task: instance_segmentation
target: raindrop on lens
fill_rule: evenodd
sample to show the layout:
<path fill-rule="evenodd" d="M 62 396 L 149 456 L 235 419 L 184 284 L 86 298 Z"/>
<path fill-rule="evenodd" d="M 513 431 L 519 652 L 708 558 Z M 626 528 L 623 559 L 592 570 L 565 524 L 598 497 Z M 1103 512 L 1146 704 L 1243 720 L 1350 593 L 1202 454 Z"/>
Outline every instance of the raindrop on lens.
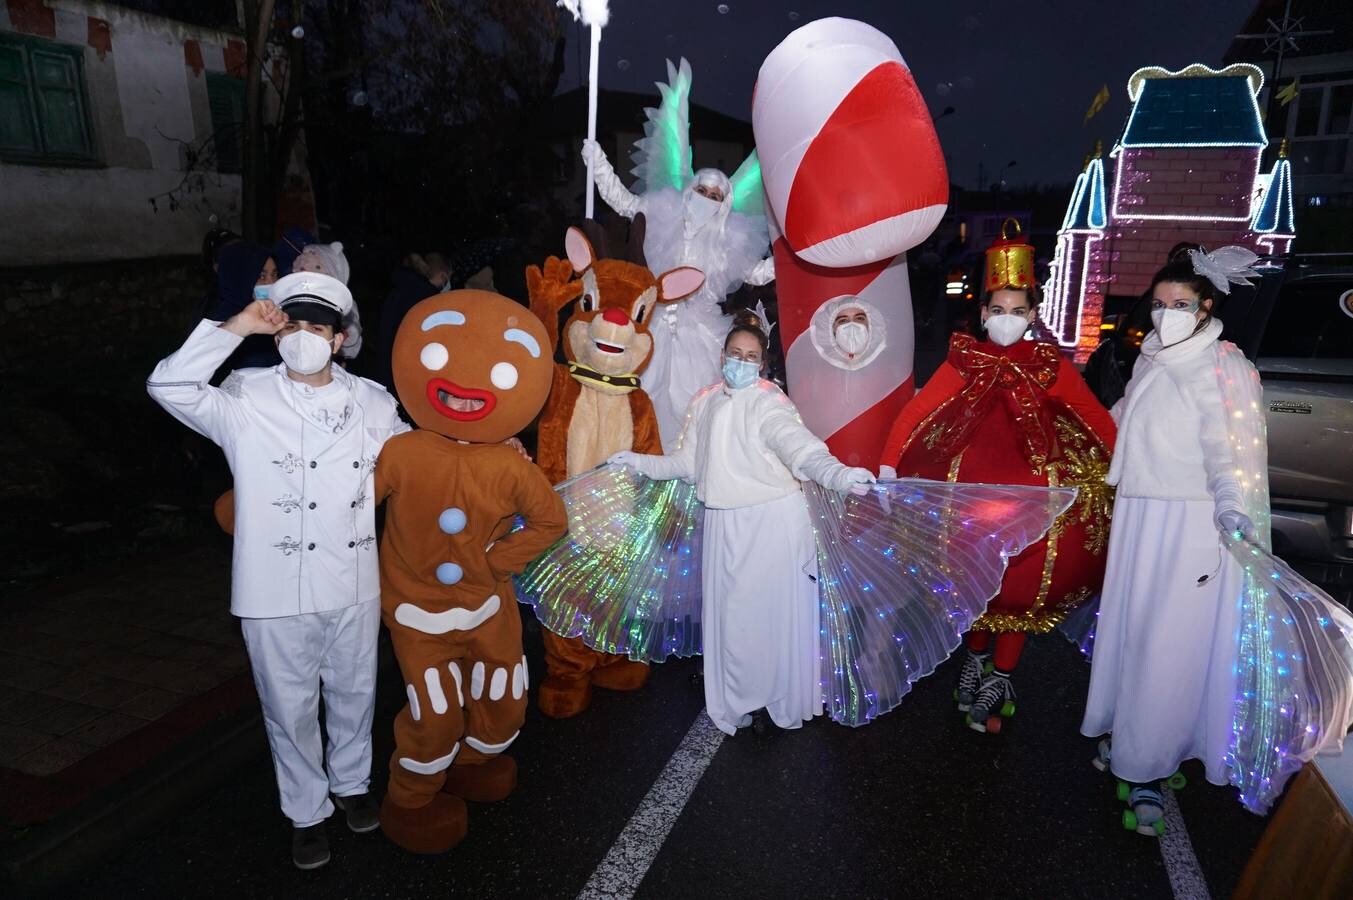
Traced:
<path fill-rule="evenodd" d="M 622 71 L 627 71 L 630 67 L 630 63 L 628 59 L 622 59 L 617 60 L 617 67 Z"/>
<path fill-rule="evenodd" d="M 952 84 L 943 82 L 936 85 L 936 93 L 941 96 L 948 96 L 952 89 Z"/>
<path fill-rule="evenodd" d="M 365 106 L 369 100 L 366 91 L 358 90 L 352 94 L 352 102 L 354 106 L 361 107 Z"/>
<path fill-rule="evenodd" d="M 722 15 L 726 15 L 730 12 L 730 8 L 728 4 L 718 4 L 716 8 L 718 13 Z"/>
<path fill-rule="evenodd" d="M 291 36 L 298 40 L 303 39 L 305 35 L 305 31 L 303 27 L 297 24 L 291 31 Z"/>
<path fill-rule="evenodd" d="M 974 15 L 969 15 L 964 18 L 964 27 L 968 30 L 975 30 L 980 27 L 980 19 Z"/>
<path fill-rule="evenodd" d="M 799 17 L 799 13 L 796 11 L 789 11 L 788 16 L 789 22 L 798 21 Z"/>

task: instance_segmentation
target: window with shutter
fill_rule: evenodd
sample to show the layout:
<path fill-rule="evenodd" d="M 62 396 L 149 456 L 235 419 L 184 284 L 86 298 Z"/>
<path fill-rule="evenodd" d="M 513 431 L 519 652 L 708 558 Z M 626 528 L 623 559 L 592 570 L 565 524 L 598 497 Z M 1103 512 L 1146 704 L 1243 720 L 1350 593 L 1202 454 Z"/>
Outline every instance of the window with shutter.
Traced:
<path fill-rule="evenodd" d="M 207 84 L 218 172 L 236 175 L 242 171 L 244 106 L 244 81 L 239 78 L 213 73 L 207 73 Z"/>
<path fill-rule="evenodd" d="M 10 161 L 50 164 L 79 164 L 97 161 L 89 120 L 87 93 L 83 70 L 83 48 L 66 45 L 31 37 L 7 33 L 0 35 L 0 156 Z"/>

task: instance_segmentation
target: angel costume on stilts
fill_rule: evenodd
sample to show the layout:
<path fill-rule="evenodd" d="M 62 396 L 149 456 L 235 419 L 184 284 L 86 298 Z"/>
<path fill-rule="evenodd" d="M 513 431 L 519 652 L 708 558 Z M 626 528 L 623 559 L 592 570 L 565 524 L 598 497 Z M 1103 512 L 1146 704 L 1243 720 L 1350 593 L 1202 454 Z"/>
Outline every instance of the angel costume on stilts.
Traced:
<path fill-rule="evenodd" d="M 611 463 L 558 485 L 569 515 L 569 534 L 517 579 L 519 599 L 532 604 L 541 623 L 563 636 L 581 636 L 588 647 L 651 662 L 704 653 L 707 712 L 719 729 L 731 734 L 762 706 L 780 727 L 795 727 L 824 709 L 838 722 L 857 727 L 894 708 L 914 683 L 945 660 L 1000 586 L 1007 559 L 1042 537 L 1055 518 L 1075 501 L 1076 489 L 951 484 L 911 478 L 880 482 L 864 489 L 858 469 L 845 468 L 803 425 L 787 396 L 764 379 L 746 387 L 713 386 L 694 400 L 680 444 L 671 457 L 627 455 L 625 468 Z M 852 486 L 865 493 L 843 495 Z"/>
<path fill-rule="evenodd" d="M 655 273 L 689 265 L 700 269 L 707 277 L 701 291 L 685 300 L 662 305 L 649 326 L 654 340 L 653 358 L 641 379 L 641 386 L 653 401 L 664 448 L 673 448 L 683 425 L 686 408 L 696 394 L 719 380 L 718 357 L 731 322 L 719 305 L 743 284 L 762 285 L 774 279 L 759 162 L 754 150 L 731 177 L 712 167 L 693 171 L 689 129 L 690 64 L 683 58 L 678 69 L 668 60 L 668 84 L 657 83 L 662 98 L 659 107 L 646 109 L 645 136 L 636 142 L 632 158 L 637 181 L 632 192 L 626 188 L 596 141 L 584 143 L 583 158 L 594 165 L 597 190 L 611 208 L 629 220 L 643 212 L 646 221 L 644 251 L 647 266 Z"/>
<path fill-rule="evenodd" d="M 1144 833 L 1163 833 L 1159 795 L 1151 783 L 1171 776 L 1184 759 L 1200 758 L 1210 783 L 1236 785 L 1245 808 L 1263 814 L 1280 794 L 1288 777 L 1318 753 L 1338 752 L 1353 715 L 1353 616 L 1270 554 L 1265 413 L 1258 373 L 1235 345 L 1220 340 L 1222 322 L 1209 316 L 1199 323 L 1194 309 L 1165 306 L 1152 310 L 1157 329 L 1147 335 L 1125 397 L 1113 409 L 1119 433 L 1107 482 L 1118 486 L 1104 585 L 1094 637 L 1091 680 L 1082 732 L 1089 737 L 1112 732 L 1112 743 L 1101 741 L 1098 764 L 1131 785 L 1124 823 Z M 1256 256 L 1243 248 L 1225 247 L 1213 252 L 1190 251 L 1193 271 L 1226 295 L 1232 283 L 1244 283 Z M 1172 273 L 1173 263 L 1156 276 L 1156 284 L 1183 284 L 1190 273 Z"/>

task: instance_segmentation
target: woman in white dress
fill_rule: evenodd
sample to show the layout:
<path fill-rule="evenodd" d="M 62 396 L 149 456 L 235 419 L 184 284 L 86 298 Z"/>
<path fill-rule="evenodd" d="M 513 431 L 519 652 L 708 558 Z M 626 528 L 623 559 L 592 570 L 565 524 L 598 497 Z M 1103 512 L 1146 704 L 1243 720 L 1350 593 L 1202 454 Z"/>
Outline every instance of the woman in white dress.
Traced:
<path fill-rule="evenodd" d="M 726 336 L 722 357 L 723 383 L 704 390 L 690 403 L 676 451 L 666 457 L 621 452 L 610 459 L 657 481 L 678 478 L 693 482 L 705 510 L 702 566 L 704 683 L 708 716 L 728 735 L 752 723 L 752 714 L 764 708 L 775 725 L 790 730 L 822 712 L 816 553 L 808 505 L 799 482 L 811 480 L 833 491 L 864 493 L 875 479 L 868 470 L 848 467 L 832 457 L 825 444 L 804 427 L 793 404 L 778 387 L 760 377 L 766 365 L 767 336 L 757 324 L 739 321 Z"/>
<path fill-rule="evenodd" d="M 1163 833 L 1162 798 L 1155 782 L 1170 777 L 1184 759 L 1201 759 L 1209 782 L 1228 784 L 1237 681 L 1239 609 L 1244 570 L 1223 545 L 1220 531 L 1254 537 L 1253 511 L 1246 511 L 1229 434 L 1222 359 L 1256 383 L 1254 368 L 1233 345 L 1219 340 L 1223 324 L 1212 315 L 1217 296 L 1229 292 L 1231 282 L 1242 283 L 1255 256 L 1242 248 L 1223 248 L 1212 255 L 1195 249 L 1173 259 L 1153 278 L 1151 308 L 1154 329 L 1145 339 L 1125 396 L 1111 411 L 1119 429 L 1107 483 L 1118 486 L 1082 733 L 1092 737 L 1112 732 L 1112 744 L 1102 739 L 1096 765 L 1128 783 L 1129 826 L 1145 834 Z"/>

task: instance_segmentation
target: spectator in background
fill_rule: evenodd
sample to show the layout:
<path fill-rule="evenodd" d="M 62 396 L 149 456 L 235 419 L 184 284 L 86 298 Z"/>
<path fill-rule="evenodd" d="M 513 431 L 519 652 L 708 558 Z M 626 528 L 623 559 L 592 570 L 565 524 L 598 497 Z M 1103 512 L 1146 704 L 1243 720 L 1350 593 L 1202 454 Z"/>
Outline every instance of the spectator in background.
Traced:
<path fill-rule="evenodd" d="M 423 254 L 410 254 L 392 275 L 390 291 L 382 308 L 378 334 L 379 346 L 376 379 L 390 391 L 395 391 L 391 363 L 391 353 L 396 333 L 406 313 L 421 300 L 450 289 L 451 268 L 446 257 L 441 253 L 431 252 Z"/>
<path fill-rule="evenodd" d="M 328 244 L 307 244 L 292 265 L 292 272 L 314 272 L 330 275 L 348 286 L 350 275 L 350 267 L 340 242 Z M 362 345 L 362 331 L 358 304 L 355 297 L 351 310 L 342 323 L 342 328 L 345 338 L 337 353 L 338 362 L 345 367 L 360 352 Z"/>
<path fill-rule="evenodd" d="M 241 240 L 222 247 L 217 255 L 218 296 L 216 304 L 206 317 L 217 322 L 223 322 L 238 314 L 256 299 L 267 299 L 268 289 L 279 278 L 276 262 L 267 249 L 254 243 Z M 231 355 L 223 367 L 225 372 L 237 369 L 274 366 L 281 361 L 275 342 L 269 335 L 253 335 L 245 339 Z"/>
<path fill-rule="evenodd" d="M 287 227 L 273 245 L 272 255 L 278 269 L 278 278 L 283 277 L 293 271 L 295 261 L 307 246 L 317 244 L 318 238 L 303 229 L 296 227 Z"/>
<path fill-rule="evenodd" d="M 202 244 L 202 253 L 204 266 L 210 274 L 205 299 L 199 312 L 201 316 L 208 316 L 219 301 L 218 280 L 217 274 L 219 269 L 218 254 L 223 247 L 241 240 L 240 236 L 227 229 L 213 228 L 205 234 Z"/>

